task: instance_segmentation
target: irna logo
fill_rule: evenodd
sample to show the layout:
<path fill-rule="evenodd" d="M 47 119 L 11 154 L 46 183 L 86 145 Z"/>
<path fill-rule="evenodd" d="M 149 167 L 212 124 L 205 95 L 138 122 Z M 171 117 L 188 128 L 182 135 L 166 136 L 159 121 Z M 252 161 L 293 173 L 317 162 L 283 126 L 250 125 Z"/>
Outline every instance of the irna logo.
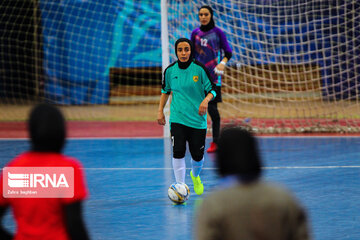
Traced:
<path fill-rule="evenodd" d="M 6 198 L 70 198 L 74 196 L 74 169 L 71 167 L 5 167 L 3 170 L 3 196 Z"/>
<path fill-rule="evenodd" d="M 49 174 L 16 174 L 8 172 L 8 186 L 12 188 L 28 188 L 26 187 L 33 188 L 41 187 L 45 188 L 52 187 L 56 188 L 63 187 L 69 187 L 69 185 L 64 174 L 60 174 L 60 177 L 56 174 L 52 174 L 52 176 Z"/>

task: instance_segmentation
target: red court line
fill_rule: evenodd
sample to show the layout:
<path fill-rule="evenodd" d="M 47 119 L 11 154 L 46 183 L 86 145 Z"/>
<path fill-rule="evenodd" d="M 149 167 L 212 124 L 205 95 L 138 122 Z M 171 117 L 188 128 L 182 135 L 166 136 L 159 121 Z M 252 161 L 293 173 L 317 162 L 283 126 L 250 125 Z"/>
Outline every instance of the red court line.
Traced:
<path fill-rule="evenodd" d="M 287 127 L 292 128 L 312 126 L 317 126 L 315 125 L 324 126 L 347 126 L 360 127 L 360 119 L 342 119 L 338 120 L 334 119 L 300 119 L 302 118 L 294 119 L 270 119 L 258 118 L 252 119 L 248 118 L 247 123 L 253 126 L 258 127 L 275 127 L 273 126 L 282 127 Z M 233 123 L 243 125 L 245 120 L 241 119 Z M 223 120 L 223 123 L 232 123 L 232 120 Z"/>
<path fill-rule="evenodd" d="M 157 124 L 157 122 L 97 122 L 75 121 L 68 121 L 67 124 L 68 137 L 73 138 L 80 138 L 113 137 L 163 137 L 163 127 Z M 26 123 L 24 122 L 0 122 L 0 138 L 28 138 Z"/>
<path fill-rule="evenodd" d="M 156 122 L 99 122 L 77 121 L 67 121 L 68 137 L 73 138 L 98 138 L 125 137 L 163 137 L 163 126 L 158 125 Z M 21 138 L 27 138 L 28 136 L 25 122 L 0 122 L 0 138 L 8 138 L 12 139 Z M 287 136 L 360 136 L 360 133 L 285 133 L 277 134 L 279 133 L 269 134 L 258 134 L 262 136 L 276 136 L 278 137 Z M 275 125 L 277 121 L 275 120 L 254 119 L 251 126 L 256 126 L 260 122 L 266 126 L 271 126 Z M 290 122 L 282 121 L 289 127 L 307 126 L 305 121 L 298 120 L 298 122 L 294 121 Z M 343 126 L 349 122 L 341 121 L 339 122 L 327 122 L 328 125 L 335 124 Z M 356 125 L 359 126 L 359 121 L 354 121 Z M 210 132 L 207 137 L 211 137 Z"/>

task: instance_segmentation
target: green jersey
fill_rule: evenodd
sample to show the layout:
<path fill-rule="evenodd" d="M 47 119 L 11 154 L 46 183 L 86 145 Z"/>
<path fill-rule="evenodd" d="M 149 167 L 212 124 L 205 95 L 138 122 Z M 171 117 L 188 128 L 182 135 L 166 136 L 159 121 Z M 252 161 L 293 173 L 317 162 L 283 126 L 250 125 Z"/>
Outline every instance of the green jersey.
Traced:
<path fill-rule="evenodd" d="M 170 123 L 178 123 L 190 127 L 198 129 L 207 129 L 207 114 L 200 116 L 199 113 L 199 108 L 201 103 L 210 91 L 215 98 L 216 96 L 215 85 L 211 82 L 209 74 L 204 65 L 195 60 L 185 69 L 180 69 L 177 62 L 175 62 L 166 68 L 164 72 L 164 76 L 162 82 L 162 93 L 169 94 L 172 92 L 172 98 L 170 108 Z"/>

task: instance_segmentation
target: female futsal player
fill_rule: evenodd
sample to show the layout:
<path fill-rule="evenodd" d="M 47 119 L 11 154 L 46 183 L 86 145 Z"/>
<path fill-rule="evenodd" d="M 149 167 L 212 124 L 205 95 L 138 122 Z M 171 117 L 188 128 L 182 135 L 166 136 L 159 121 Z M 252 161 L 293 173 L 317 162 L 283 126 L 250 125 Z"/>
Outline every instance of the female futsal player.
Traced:
<path fill-rule="evenodd" d="M 218 109 L 218 102 L 222 102 L 221 91 L 221 76 L 224 72 L 225 65 L 230 59 L 232 55 L 232 50 L 223 31 L 220 28 L 216 27 L 213 17 L 213 11 L 211 7 L 207 6 L 202 6 L 199 11 L 199 18 L 201 26 L 192 31 L 191 40 L 194 46 L 194 58 L 205 65 L 210 74 L 212 82 L 216 85 L 216 89 L 218 94 L 208 105 L 208 109 L 212 122 L 212 130 L 213 140 L 210 146 L 207 150 L 207 152 L 215 152 L 217 147 L 217 142 L 220 129 L 220 115 Z"/>
<path fill-rule="evenodd" d="M 194 184 L 194 191 L 199 195 L 203 194 L 204 188 L 199 176 L 204 162 L 204 153 L 207 125 L 207 116 L 208 104 L 216 95 L 215 88 L 210 79 L 209 74 L 203 64 L 193 59 L 193 50 L 192 43 L 189 39 L 181 38 L 175 42 L 175 52 L 178 60 L 167 67 L 162 80 L 162 92 L 159 105 L 157 120 L 160 125 L 165 125 L 165 118 L 163 110 L 171 92 L 172 96 L 170 111 L 170 129 L 173 146 L 173 156 L 172 161 L 174 173 L 177 182 L 185 182 L 186 166 L 185 162 L 186 142 L 188 142 L 192 160 L 192 168 L 190 175 Z"/>

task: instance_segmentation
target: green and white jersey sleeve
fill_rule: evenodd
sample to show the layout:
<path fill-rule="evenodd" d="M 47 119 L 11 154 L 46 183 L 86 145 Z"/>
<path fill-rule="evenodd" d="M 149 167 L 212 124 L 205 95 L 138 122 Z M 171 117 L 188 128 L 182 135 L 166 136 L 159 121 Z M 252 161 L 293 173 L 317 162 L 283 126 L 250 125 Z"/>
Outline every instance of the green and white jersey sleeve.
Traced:
<path fill-rule="evenodd" d="M 177 62 L 172 64 L 165 70 L 162 82 L 162 93 L 168 94 L 173 93 L 170 108 L 170 123 L 174 122 L 198 129 L 207 129 L 207 114 L 200 116 L 199 113 L 199 106 L 209 92 L 211 92 L 215 98 L 216 97 L 216 93 L 214 85 L 210 80 L 208 72 L 202 64 L 195 60 L 185 69 L 180 69 Z"/>

